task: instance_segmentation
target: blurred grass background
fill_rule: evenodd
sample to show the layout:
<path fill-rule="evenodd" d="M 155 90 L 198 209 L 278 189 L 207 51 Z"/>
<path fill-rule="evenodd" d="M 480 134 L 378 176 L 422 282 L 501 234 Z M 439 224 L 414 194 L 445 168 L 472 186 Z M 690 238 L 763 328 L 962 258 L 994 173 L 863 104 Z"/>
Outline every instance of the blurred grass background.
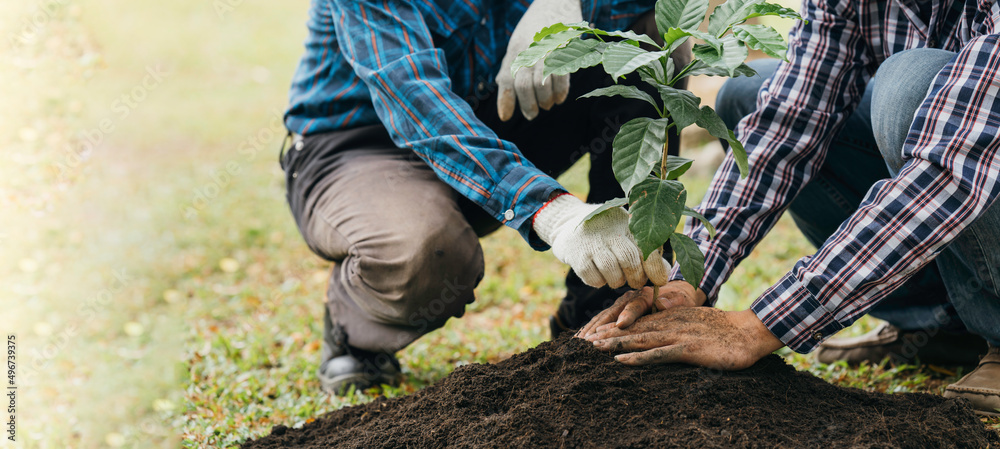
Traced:
<path fill-rule="evenodd" d="M 321 394 L 313 374 L 318 360 L 321 307 L 328 266 L 305 249 L 287 209 L 277 154 L 283 131 L 279 119 L 305 34 L 306 2 L 282 3 L 253 0 L 176 0 L 171 2 L 94 0 L 46 0 L 0 3 L 1 46 L 0 107 L 0 209 L 0 328 L 19 337 L 18 446 L 34 448 L 147 447 L 230 447 L 269 430 L 275 423 L 301 424 L 321 413 L 370 399 L 376 390 L 339 398 Z M 564 293 L 565 268 L 548 254 L 532 252 L 511 229 L 504 229 L 483 240 L 488 272 L 466 316 L 426 336 L 400 354 L 409 381 L 382 394 L 393 396 L 416 391 L 464 363 L 495 362 L 548 339 L 547 319 Z M 728 309 L 743 308 L 811 249 L 786 217 L 724 287 L 719 306 Z M 808 357 L 791 355 L 790 362 L 840 384 L 889 392 L 918 391 L 939 392 L 957 373 L 930 367 L 847 367 L 814 365 Z M 687 136 L 685 153 L 706 161 L 687 181 L 692 205 L 705 191 L 719 148 L 696 133 Z M 574 193 L 585 194 L 585 161 L 561 179 Z M 709 103 L 720 80 L 696 80 L 698 93 Z M 865 318 L 846 332 L 857 334 L 874 326 Z"/>

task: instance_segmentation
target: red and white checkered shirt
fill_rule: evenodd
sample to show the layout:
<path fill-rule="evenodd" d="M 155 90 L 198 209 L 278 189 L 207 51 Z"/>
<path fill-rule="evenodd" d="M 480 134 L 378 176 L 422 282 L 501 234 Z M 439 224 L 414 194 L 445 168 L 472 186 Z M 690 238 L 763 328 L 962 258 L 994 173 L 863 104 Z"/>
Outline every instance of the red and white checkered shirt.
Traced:
<path fill-rule="evenodd" d="M 720 232 L 711 241 L 705 228 L 693 220 L 687 224 L 686 233 L 697 241 L 706 255 L 706 273 L 700 285 L 713 302 L 722 283 L 771 228 L 802 187 L 821 169 L 830 143 L 857 104 L 880 63 L 893 54 L 912 48 L 935 47 L 958 53 L 937 76 L 926 99 L 918 109 L 902 150 L 905 165 L 895 178 L 879 181 L 871 188 L 856 212 L 811 256 L 801 258 L 791 271 L 751 305 L 762 322 L 790 348 L 803 354 L 855 320 L 929 262 L 992 204 L 1000 191 L 1000 100 L 1000 33 L 1000 7 L 991 0 L 928 0 L 930 23 L 923 22 L 917 0 L 805 0 L 803 15 L 809 23 L 801 23 L 790 33 L 788 59 L 759 94 L 757 111 L 742 120 L 736 132 L 749 152 L 751 175 L 743 181 L 731 156 L 726 158 L 699 209 Z"/>

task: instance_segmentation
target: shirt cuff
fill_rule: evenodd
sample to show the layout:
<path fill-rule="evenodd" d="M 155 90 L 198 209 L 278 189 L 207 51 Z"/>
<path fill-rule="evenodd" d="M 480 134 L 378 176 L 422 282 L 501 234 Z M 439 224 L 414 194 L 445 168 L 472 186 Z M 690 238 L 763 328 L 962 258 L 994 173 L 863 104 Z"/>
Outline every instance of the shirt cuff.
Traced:
<path fill-rule="evenodd" d="M 535 213 L 546 204 L 553 193 L 566 191 L 563 187 L 554 179 L 534 167 L 516 166 L 505 175 L 496 186 L 490 198 L 483 207 L 489 213 L 502 223 L 507 226 L 517 230 L 533 249 L 540 251 L 548 250 L 549 246 L 532 230 L 532 223 Z"/>
<path fill-rule="evenodd" d="M 819 343 L 845 327 L 834 318 L 835 314 L 822 305 L 795 276 L 794 272 L 789 272 L 776 284 L 759 297 L 751 307 L 756 315 L 774 335 L 793 351 L 804 354 L 813 351 Z"/>

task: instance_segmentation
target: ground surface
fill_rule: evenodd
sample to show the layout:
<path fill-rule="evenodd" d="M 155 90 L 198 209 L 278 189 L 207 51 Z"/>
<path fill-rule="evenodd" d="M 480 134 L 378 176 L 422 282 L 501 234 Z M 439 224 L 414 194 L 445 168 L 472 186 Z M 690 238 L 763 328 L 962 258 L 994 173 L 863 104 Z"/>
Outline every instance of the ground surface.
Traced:
<path fill-rule="evenodd" d="M 0 99 L 0 211 L 0 331 L 19 335 L 19 444 L 29 448 L 154 447 L 233 447 L 278 425 L 300 426 L 323 413 L 383 396 L 394 397 L 415 392 L 468 363 L 498 362 L 548 339 L 547 320 L 563 293 L 564 267 L 547 253 L 533 253 L 514 232 L 504 229 L 483 240 L 488 271 L 466 316 L 419 340 L 399 355 L 408 380 L 398 388 L 333 397 L 321 393 L 314 372 L 319 354 L 320 310 L 328 265 L 311 254 L 300 239 L 286 207 L 277 156 L 282 130 L 277 120 L 287 101 L 287 89 L 304 41 L 307 3 L 258 0 L 132 0 L 38 0 L 0 2 Z M 786 216 L 723 288 L 719 306 L 730 310 L 744 308 L 801 257 L 813 252 Z M 878 392 L 939 392 L 962 373 L 938 367 L 818 365 L 806 356 L 788 355 L 791 364 L 837 384 Z M 560 179 L 573 193 L 586 194 L 584 163 Z M 704 171 L 687 181 L 692 204 L 700 198 L 709 179 Z M 719 84 L 706 78 L 698 94 L 710 99 Z M 875 321 L 864 319 L 844 333 L 855 334 L 870 329 Z M 688 139 L 687 155 L 695 154 L 698 139 Z"/>
<path fill-rule="evenodd" d="M 724 372 L 682 365 L 630 367 L 615 363 L 610 355 L 597 351 L 587 342 L 565 336 L 494 365 L 469 365 L 460 368 L 434 385 L 412 395 L 338 410 L 298 429 L 277 426 L 268 437 L 242 445 L 243 449 L 316 448 L 468 448 L 491 447 L 557 448 L 722 447 L 929 448 L 983 448 L 1000 444 L 999 435 L 983 428 L 966 404 L 927 394 L 886 395 L 833 386 L 809 374 L 796 371 L 777 356 L 769 356 L 745 371 Z"/>

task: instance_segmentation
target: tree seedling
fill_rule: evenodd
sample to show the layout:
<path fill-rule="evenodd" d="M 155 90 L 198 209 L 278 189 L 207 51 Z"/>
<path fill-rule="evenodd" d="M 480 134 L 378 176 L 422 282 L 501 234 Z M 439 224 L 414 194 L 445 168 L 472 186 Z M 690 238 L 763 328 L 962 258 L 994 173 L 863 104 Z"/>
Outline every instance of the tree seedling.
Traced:
<path fill-rule="evenodd" d="M 693 160 L 667 154 L 668 130 L 675 127 L 677 132 L 693 124 L 728 142 L 743 179 L 749 174 L 747 152 L 713 109 L 689 91 L 672 87 L 679 81 L 691 75 L 730 76 L 751 76 L 757 73 L 745 63 L 751 48 L 783 60 L 788 47 L 782 36 L 770 26 L 744 23 L 749 19 L 762 16 L 802 19 L 794 10 L 762 0 L 730 0 L 716 8 L 707 19 L 707 32 L 698 29 L 704 23 L 710 0 L 658 0 L 655 5 L 655 22 L 664 44 L 659 44 L 649 36 L 629 31 L 606 31 L 595 28 L 586 23 L 555 24 L 538 31 L 532 44 L 514 59 L 511 69 L 515 78 L 519 69 L 543 63 L 543 76 L 568 74 L 600 64 L 616 83 L 611 86 L 597 89 L 580 97 L 617 96 L 649 102 L 659 116 L 636 118 L 624 124 L 613 141 L 612 168 L 627 197 L 609 200 L 583 220 L 588 220 L 612 208 L 627 207 L 630 216 L 629 228 L 645 258 L 668 241 L 676 254 L 681 273 L 696 289 L 704 273 L 704 256 L 696 242 L 682 233 L 675 232 L 682 216 L 694 217 L 704 223 L 713 239 L 716 231 L 706 218 L 686 205 L 687 192 L 679 179 L 692 165 Z M 670 55 L 692 37 L 698 41 L 692 48 L 693 59 L 686 67 L 675 67 Z M 635 86 L 618 84 L 619 80 L 636 72 L 641 81 L 652 86 L 659 95 L 659 100 Z"/>

